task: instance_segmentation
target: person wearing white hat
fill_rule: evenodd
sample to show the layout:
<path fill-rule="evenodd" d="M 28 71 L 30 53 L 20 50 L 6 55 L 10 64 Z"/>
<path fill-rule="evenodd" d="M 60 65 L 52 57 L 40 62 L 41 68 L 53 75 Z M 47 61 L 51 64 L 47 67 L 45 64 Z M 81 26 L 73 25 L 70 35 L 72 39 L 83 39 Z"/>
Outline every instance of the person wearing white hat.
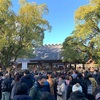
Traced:
<path fill-rule="evenodd" d="M 85 96 L 83 92 L 82 93 L 82 88 L 80 84 L 79 83 L 75 83 L 77 84 L 73 85 L 72 90 L 72 92 L 69 99 L 67 100 L 88 100 Z"/>

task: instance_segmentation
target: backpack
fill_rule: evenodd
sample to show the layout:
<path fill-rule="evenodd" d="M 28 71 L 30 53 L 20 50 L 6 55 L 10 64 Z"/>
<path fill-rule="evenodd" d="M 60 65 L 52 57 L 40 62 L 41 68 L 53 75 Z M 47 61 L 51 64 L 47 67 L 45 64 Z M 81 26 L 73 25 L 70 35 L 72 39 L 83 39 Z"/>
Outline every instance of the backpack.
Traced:
<path fill-rule="evenodd" d="M 36 83 L 35 82 L 33 86 L 30 90 L 29 95 L 30 96 L 33 98 L 35 99 L 33 100 L 40 100 L 41 97 L 43 92 L 42 91 L 42 90 L 38 88 Z"/>
<path fill-rule="evenodd" d="M 7 91 L 7 86 L 4 80 L 3 80 L 1 84 L 1 90 L 2 92 Z"/>

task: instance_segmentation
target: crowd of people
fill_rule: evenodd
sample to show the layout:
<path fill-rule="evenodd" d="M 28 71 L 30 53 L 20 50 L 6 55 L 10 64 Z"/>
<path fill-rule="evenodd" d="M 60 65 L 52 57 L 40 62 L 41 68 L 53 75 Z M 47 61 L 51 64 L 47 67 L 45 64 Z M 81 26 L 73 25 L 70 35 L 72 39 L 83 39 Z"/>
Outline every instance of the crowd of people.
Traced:
<path fill-rule="evenodd" d="M 22 70 L 24 71 L 14 72 L 10 72 L 10 73 L 6 71 L 0 72 L 0 100 L 100 100 L 100 73 L 97 69 L 92 72 L 88 70 L 83 71 L 85 72 L 80 72 L 76 70 L 71 70 L 67 72 L 63 71 L 57 72 L 44 71 L 38 72 L 32 72 L 28 70 Z"/>

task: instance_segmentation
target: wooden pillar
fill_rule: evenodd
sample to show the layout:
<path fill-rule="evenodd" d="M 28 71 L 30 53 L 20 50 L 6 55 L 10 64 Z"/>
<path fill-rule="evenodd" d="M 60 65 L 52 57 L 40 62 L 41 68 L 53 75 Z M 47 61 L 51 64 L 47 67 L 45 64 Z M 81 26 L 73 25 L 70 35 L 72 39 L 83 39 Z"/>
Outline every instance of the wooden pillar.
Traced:
<path fill-rule="evenodd" d="M 54 69 L 51 67 L 53 67 L 52 64 L 53 66 L 52 62 L 49 62 L 50 70 Z"/>
<path fill-rule="evenodd" d="M 74 64 L 75 66 L 75 71 L 76 69 L 76 63 Z"/>
<path fill-rule="evenodd" d="M 38 65 L 40 70 L 42 66 L 42 64 L 39 60 Z"/>
<path fill-rule="evenodd" d="M 64 67 L 64 71 L 66 71 L 66 64 L 67 63 L 63 62 Z"/>
<path fill-rule="evenodd" d="M 85 65 L 83 63 L 83 69 L 85 69 Z"/>

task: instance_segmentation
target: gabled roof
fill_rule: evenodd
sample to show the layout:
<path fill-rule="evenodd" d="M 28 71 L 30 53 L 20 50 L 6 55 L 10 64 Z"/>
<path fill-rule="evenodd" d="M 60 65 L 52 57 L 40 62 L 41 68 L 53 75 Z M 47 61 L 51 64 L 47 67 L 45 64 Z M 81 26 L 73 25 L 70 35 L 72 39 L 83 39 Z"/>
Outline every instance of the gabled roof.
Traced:
<path fill-rule="evenodd" d="M 16 60 L 18 61 L 17 62 L 21 63 L 22 62 L 28 62 L 29 64 L 30 60 L 29 58 L 20 58 Z"/>
<path fill-rule="evenodd" d="M 40 46 L 35 49 L 34 54 L 36 55 L 34 59 L 33 57 L 33 60 L 61 60 L 62 59 L 61 52 L 62 45 L 60 44 L 53 44 L 51 45 L 50 44 L 46 45 Z"/>

